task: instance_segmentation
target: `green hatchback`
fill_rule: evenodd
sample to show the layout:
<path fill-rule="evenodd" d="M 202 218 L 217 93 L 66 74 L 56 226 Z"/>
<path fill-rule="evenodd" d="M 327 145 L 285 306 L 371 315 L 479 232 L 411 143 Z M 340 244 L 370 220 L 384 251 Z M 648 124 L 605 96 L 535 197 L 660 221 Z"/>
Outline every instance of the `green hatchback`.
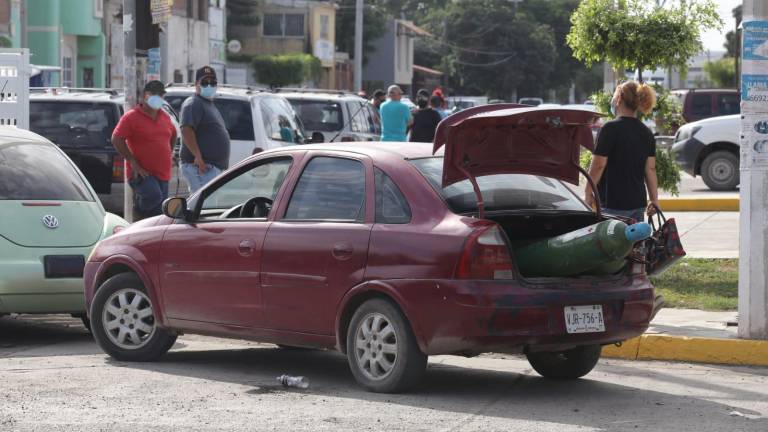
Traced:
<path fill-rule="evenodd" d="M 2 126 L 0 130 L 0 315 L 11 313 L 67 313 L 80 317 L 85 317 L 84 289 L 82 276 L 85 260 L 98 242 L 128 225 L 122 218 L 106 212 L 82 173 L 58 147 L 40 135 L 10 126 Z"/>

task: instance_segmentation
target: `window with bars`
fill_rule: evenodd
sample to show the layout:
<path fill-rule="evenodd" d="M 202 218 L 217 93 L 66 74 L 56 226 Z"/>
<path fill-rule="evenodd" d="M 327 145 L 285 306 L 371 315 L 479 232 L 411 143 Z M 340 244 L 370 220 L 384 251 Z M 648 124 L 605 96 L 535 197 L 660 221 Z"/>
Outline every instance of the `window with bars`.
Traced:
<path fill-rule="evenodd" d="M 303 37 L 305 34 L 305 18 L 303 14 L 264 14 L 263 25 L 263 36 L 280 37 Z"/>

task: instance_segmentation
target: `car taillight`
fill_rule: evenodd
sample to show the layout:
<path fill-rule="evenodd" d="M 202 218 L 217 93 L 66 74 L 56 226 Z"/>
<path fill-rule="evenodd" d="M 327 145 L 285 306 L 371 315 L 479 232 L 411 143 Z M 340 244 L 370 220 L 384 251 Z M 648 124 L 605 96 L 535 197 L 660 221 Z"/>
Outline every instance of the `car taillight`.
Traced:
<path fill-rule="evenodd" d="M 456 271 L 456 279 L 514 279 L 513 266 L 508 245 L 501 229 L 497 224 L 480 228 L 471 234 L 466 243 Z"/>
<path fill-rule="evenodd" d="M 355 140 L 354 138 L 350 137 L 342 137 L 340 141 L 341 142 L 354 142 Z"/>
<path fill-rule="evenodd" d="M 112 182 L 123 182 L 124 176 L 124 158 L 119 155 L 115 155 L 113 159 L 112 176 Z"/>

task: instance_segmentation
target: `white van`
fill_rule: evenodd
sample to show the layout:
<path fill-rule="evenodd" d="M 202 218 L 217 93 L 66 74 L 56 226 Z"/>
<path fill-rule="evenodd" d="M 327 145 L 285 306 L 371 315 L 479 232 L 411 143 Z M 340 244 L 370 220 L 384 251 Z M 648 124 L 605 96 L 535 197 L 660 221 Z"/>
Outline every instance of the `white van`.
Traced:
<path fill-rule="evenodd" d="M 291 145 L 308 143 L 302 124 L 291 105 L 284 97 L 262 89 L 247 87 L 238 87 L 219 84 L 214 103 L 221 113 L 230 136 L 231 147 L 229 165 L 231 166 L 253 154 L 270 149 Z M 180 114 L 182 103 L 196 92 L 193 84 L 170 84 L 166 90 L 165 100 Z"/>

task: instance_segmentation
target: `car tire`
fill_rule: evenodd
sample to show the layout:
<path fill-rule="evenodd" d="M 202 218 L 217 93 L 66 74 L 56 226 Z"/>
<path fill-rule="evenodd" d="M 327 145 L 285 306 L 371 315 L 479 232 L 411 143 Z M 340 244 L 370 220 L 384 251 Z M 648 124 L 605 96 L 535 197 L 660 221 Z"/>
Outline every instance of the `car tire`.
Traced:
<path fill-rule="evenodd" d="M 575 347 L 573 349 L 557 352 L 541 352 L 527 353 L 526 356 L 533 369 L 542 376 L 546 378 L 561 380 L 571 380 L 579 378 L 587 374 L 595 367 L 599 360 L 601 355 L 601 346 L 597 345 Z"/>
<path fill-rule="evenodd" d="M 406 391 L 418 385 L 426 370 L 427 356 L 421 352 L 409 323 L 396 305 L 384 299 L 372 299 L 363 303 L 355 312 L 349 324 L 346 340 L 348 362 L 353 376 L 359 384 L 370 391 L 384 393 L 394 393 Z"/>
<path fill-rule="evenodd" d="M 157 359 L 168 351 L 175 344 L 176 336 L 156 325 L 153 306 L 145 288 L 139 277 L 133 273 L 122 273 L 108 279 L 98 289 L 92 303 L 90 316 L 91 320 L 91 331 L 100 347 L 110 356 L 121 361 L 152 361 Z"/>
<path fill-rule="evenodd" d="M 701 167 L 701 175 L 706 185 L 713 191 L 725 191 L 734 190 L 739 183 L 739 159 L 737 155 L 731 152 L 722 150 L 716 151 L 707 156 L 704 160 Z"/>

